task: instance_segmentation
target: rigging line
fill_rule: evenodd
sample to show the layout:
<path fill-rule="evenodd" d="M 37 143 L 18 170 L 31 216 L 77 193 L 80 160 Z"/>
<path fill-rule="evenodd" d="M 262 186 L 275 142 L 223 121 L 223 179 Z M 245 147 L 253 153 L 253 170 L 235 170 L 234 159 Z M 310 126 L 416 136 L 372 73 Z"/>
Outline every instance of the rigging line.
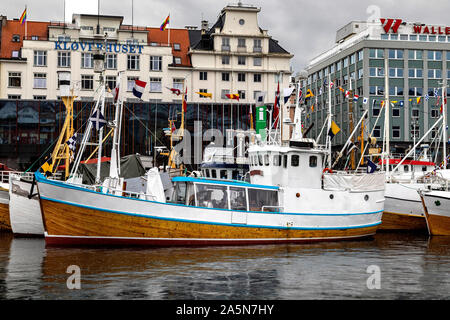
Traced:
<path fill-rule="evenodd" d="M 129 109 L 124 103 L 125 108 L 137 119 L 150 134 L 154 136 L 155 140 L 158 140 L 159 143 L 161 143 L 161 145 L 165 145 L 165 143 L 164 143 L 156 137 L 156 135 L 139 119 L 134 112 Z"/>
<path fill-rule="evenodd" d="M 53 140 L 53 141 L 48 147 L 34 163 L 25 171 L 23 172 L 27 172 L 30 171 L 33 166 L 40 160 L 41 160 L 44 155 L 46 155 L 50 148 L 56 143 L 59 138 L 59 135 L 57 138 Z M 73 119 L 73 120 L 77 119 L 77 118 L 84 109 L 88 104 L 89 103 L 85 103 L 85 104 L 82 108 Z M 82 128 L 80 128 L 76 131 L 75 131 L 76 133 Z"/>

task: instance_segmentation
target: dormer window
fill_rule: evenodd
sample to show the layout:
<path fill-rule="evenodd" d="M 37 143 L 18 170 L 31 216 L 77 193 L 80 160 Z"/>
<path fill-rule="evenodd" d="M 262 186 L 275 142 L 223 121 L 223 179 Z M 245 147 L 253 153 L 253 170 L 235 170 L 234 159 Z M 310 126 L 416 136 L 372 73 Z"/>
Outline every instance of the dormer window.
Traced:
<path fill-rule="evenodd" d="M 179 51 L 181 50 L 181 45 L 178 43 L 174 43 L 173 46 L 174 50 Z"/>

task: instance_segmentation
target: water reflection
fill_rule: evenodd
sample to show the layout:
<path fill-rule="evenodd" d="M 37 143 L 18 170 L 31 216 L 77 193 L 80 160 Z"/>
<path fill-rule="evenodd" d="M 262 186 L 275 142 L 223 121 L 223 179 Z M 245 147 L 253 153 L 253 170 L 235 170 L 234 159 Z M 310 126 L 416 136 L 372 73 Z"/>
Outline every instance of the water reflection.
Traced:
<path fill-rule="evenodd" d="M 448 298 L 450 290 L 450 237 L 428 237 L 419 235 L 397 234 L 379 234 L 373 240 L 312 244 L 224 247 L 186 248 L 101 248 L 45 248 L 43 239 L 16 239 L 0 235 L 0 298 L 5 299 L 25 298 L 30 299 L 232 299 L 443 299 Z M 81 270 L 81 290 L 69 290 L 65 284 L 70 275 L 66 271 L 69 265 L 78 265 Z M 368 290 L 366 283 L 369 275 L 366 268 L 371 265 L 378 265 L 381 271 L 381 290 Z"/>

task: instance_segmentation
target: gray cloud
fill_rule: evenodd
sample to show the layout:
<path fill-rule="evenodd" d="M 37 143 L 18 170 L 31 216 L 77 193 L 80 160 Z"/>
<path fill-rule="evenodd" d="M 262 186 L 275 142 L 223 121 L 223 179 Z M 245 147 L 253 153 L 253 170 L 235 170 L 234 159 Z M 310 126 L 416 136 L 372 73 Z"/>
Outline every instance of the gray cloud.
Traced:
<path fill-rule="evenodd" d="M 310 59 L 327 50 L 334 45 L 336 30 L 353 20 L 364 21 L 368 19 L 367 7 L 374 5 L 380 7 L 381 17 L 396 18 L 401 18 L 406 21 L 414 22 L 418 21 L 429 24 L 448 25 L 448 12 L 450 12 L 450 2 L 439 0 L 382 0 L 376 1 L 370 0 L 342 0 L 338 1 L 332 0 L 246 0 L 243 4 L 249 4 L 262 8 L 258 18 L 261 28 L 268 30 L 270 36 L 279 41 L 280 45 L 293 54 L 292 65 L 295 72 L 304 68 Z M 187 25 L 199 25 L 202 18 L 209 21 L 211 26 L 216 20 L 221 9 L 229 3 L 238 1 L 196 0 L 134 0 L 134 25 L 158 27 L 167 15 L 171 14 L 170 28 L 182 28 Z M 7 15 L 9 19 L 18 18 L 27 3 L 30 20 L 43 21 L 63 20 L 63 0 L 22 0 L 2 4 L 0 14 Z M 124 16 L 124 23 L 131 24 L 132 20 L 131 7 L 132 0 L 100 0 L 101 14 Z M 91 0 L 90 13 L 97 8 L 97 1 Z M 72 0 L 67 0 L 68 6 L 79 2 Z M 77 13 L 86 13 L 81 5 Z"/>

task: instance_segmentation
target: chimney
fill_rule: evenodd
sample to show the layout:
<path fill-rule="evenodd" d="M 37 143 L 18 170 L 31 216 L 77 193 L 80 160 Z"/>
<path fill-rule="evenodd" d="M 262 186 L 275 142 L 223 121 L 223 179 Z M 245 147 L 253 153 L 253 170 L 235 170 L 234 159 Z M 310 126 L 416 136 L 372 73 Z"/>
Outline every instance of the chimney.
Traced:
<path fill-rule="evenodd" d="M 204 20 L 202 20 L 201 23 L 201 32 L 202 34 L 206 33 L 206 32 L 208 29 L 209 28 L 208 21 Z"/>

